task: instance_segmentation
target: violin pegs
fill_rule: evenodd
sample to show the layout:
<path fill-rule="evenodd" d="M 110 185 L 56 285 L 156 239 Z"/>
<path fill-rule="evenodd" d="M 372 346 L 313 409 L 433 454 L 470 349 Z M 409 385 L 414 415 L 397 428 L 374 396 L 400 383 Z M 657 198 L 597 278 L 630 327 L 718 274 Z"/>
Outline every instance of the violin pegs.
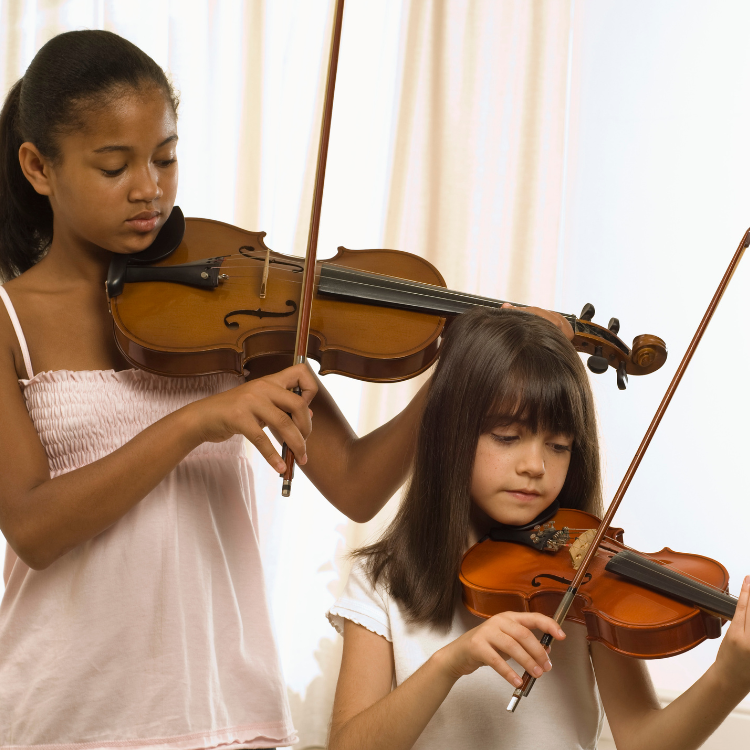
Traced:
<path fill-rule="evenodd" d="M 595 314 L 595 309 L 592 303 L 586 303 L 583 308 L 579 318 L 581 320 L 590 322 L 593 318 Z"/>
<path fill-rule="evenodd" d="M 587 361 L 588 368 L 595 374 L 601 374 L 607 371 L 608 367 L 607 359 L 602 355 L 602 346 L 596 346 L 593 356 L 592 354 Z"/>
<path fill-rule="evenodd" d="M 628 382 L 628 376 L 626 370 L 626 365 L 625 361 L 621 361 L 618 367 L 617 372 L 617 385 L 619 390 L 625 390 L 627 386 Z"/>
<path fill-rule="evenodd" d="M 617 335 L 619 331 L 620 327 L 619 319 L 612 317 L 609 321 L 607 327 L 613 334 Z"/>

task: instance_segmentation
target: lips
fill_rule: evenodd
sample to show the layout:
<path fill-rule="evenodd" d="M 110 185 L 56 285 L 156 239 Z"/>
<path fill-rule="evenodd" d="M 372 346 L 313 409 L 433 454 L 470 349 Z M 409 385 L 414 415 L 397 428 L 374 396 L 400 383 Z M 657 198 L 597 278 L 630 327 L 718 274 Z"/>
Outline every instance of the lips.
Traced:
<path fill-rule="evenodd" d="M 160 211 L 144 211 L 126 220 L 127 224 L 137 231 L 145 233 L 152 231 L 158 222 Z"/>
<path fill-rule="evenodd" d="M 507 493 L 511 495 L 515 498 L 522 501 L 533 501 L 540 497 L 541 493 L 535 490 L 531 489 L 517 489 L 515 490 L 506 490 Z"/>

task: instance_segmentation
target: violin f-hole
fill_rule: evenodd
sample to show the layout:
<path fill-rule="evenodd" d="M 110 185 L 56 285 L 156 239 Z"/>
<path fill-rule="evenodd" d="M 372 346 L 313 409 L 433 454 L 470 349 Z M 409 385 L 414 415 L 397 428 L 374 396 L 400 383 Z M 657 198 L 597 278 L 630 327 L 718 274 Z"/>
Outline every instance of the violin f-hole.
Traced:
<path fill-rule="evenodd" d="M 568 579 L 564 577 L 551 574 L 539 574 L 533 578 L 531 585 L 534 587 L 539 587 L 543 584 L 536 579 L 543 578 L 547 578 L 566 585 L 570 585 L 572 583 L 572 579 Z M 590 581 L 592 576 L 591 573 L 587 573 L 584 577 L 581 584 L 582 585 Z"/>
<path fill-rule="evenodd" d="M 286 312 L 276 312 L 266 311 L 259 308 L 255 310 L 244 309 L 231 311 L 224 316 L 224 323 L 228 328 L 233 329 L 239 328 L 239 323 L 235 321 L 229 321 L 228 318 L 237 315 L 247 315 L 256 317 L 260 319 L 265 318 L 280 318 L 292 316 L 297 312 L 297 304 L 292 300 L 287 300 L 286 305 L 292 309 Z"/>

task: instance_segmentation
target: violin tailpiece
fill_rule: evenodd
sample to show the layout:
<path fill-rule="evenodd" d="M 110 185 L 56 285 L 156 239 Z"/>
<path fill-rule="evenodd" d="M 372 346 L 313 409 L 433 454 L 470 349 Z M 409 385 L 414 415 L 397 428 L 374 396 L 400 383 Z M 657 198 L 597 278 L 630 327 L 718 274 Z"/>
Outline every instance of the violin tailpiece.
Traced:
<path fill-rule="evenodd" d="M 532 547 L 540 551 L 555 553 L 569 543 L 570 533 L 569 528 L 556 529 L 554 523 L 550 522 L 542 524 L 537 524 L 531 528 L 525 527 L 521 528 L 505 525 L 492 528 L 488 537 L 493 541 L 517 543 Z"/>

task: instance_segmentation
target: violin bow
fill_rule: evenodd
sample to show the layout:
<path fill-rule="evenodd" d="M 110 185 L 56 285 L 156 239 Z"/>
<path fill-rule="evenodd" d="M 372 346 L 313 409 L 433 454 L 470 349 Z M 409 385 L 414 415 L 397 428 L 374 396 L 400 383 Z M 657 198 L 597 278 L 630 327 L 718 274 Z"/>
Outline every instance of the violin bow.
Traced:
<path fill-rule="evenodd" d="M 344 7 L 344 0 L 337 0 L 335 9 L 322 122 L 321 127 L 312 207 L 300 301 L 293 364 L 306 363 L 314 287 L 317 247 L 330 131 Z M 282 496 L 290 497 L 295 461 L 293 452 L 284 444 L 282 450 L 282 458 L 287 466 L 282 475 Z M 300 387 L 294 387 L 294 393 L 301 395 Z"/>
<path fill-rule="evenodd" d="M 582 562 L 555 613 L 553 618 L 561 627 L 574 601 L 582 581 L 595 554 L 613 519 L 669 404 L 726 290 L 746 249 L 750 244 L 750 229 L 748 229 L 742 239 L 688 347 L 646 432 L 590 545 Z M 508 712 L 514 712 L 522 697 L 528 696 L 536 680 L 529 672 L 524 672 L 521 686 L 516 689 L 507 708 Z M 540 642 L 545 648 L 549 648 L 554 638 L 545 633 Z"/>

